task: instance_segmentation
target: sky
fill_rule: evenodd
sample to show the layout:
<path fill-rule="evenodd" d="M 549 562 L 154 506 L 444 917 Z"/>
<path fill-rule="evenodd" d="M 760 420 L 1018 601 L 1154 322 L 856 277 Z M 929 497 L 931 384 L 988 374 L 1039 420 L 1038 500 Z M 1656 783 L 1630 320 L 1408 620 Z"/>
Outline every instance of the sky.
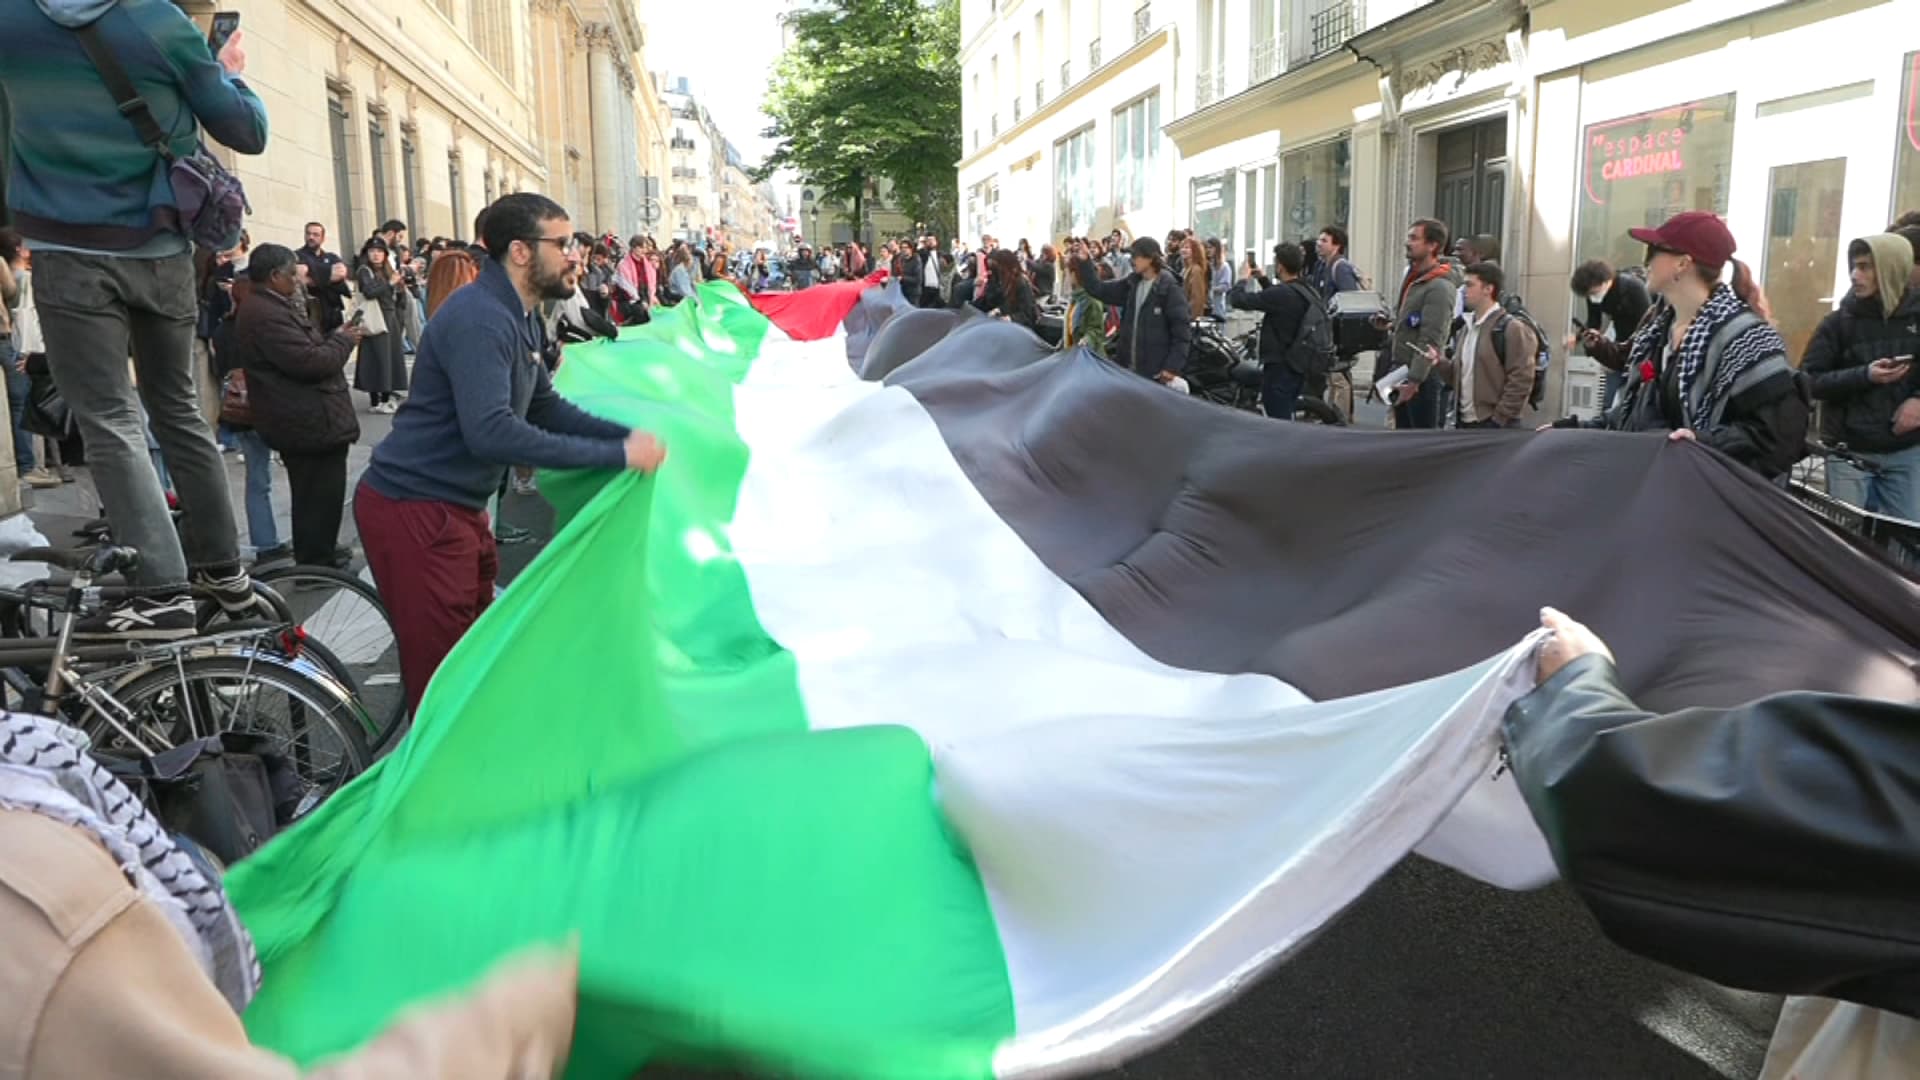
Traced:
<path fill-rule="evenodd" d="M 647 28 L 646 62 L 671 80 L 685 75 L 696 98 L 705 106 L 724 135 L 750 164 L 758 164 L 770 150 L 772 143 L 760 134 L 771 122 L 760 109 L 768 81 L 782 48 L 777 14 L 785 7 L 783 0 L 696 0 L 690 3 L 658 2 L 641 5 L 641 17 Z"/>

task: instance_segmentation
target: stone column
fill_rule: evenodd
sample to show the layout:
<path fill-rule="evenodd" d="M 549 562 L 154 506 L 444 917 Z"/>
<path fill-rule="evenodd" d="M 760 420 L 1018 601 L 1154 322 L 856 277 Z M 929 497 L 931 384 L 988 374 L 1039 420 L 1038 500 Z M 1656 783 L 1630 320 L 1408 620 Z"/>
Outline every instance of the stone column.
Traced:
<path fill-rule="evenodd" d="M 617 37 L 607 24 L 591 24 L 582 32 L 589 55 L 589 98 L 591 114 L 593 231 L 597 235 L 611 229 L 617 231 L 626 226 L 622 219 L 620 116 L 623 110 L 630 111 L 630 102 L 621 92 L 620 66 L 615 55 Z"/>

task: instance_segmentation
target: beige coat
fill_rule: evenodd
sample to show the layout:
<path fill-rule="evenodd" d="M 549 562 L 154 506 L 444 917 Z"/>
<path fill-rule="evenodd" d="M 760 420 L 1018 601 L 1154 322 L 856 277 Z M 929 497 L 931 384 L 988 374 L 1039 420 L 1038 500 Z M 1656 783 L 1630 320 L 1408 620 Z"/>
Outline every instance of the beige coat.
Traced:
<path fill-rule="evenodd" d="M 251 1045 L 239 1018 L 200 968 L 178 931 L 131 885 L 105 850 L 88 834 L 38 814 L 0 809 L 0 1003 L 0 1080 L 85 1080 L 136 1075 L 147 1080 L 328 1080 L 537 1078 L 556 1075 L 571 1043 L 577 980 L 577 959 L 551 954 L 506 965 L 468 995 L 411 1012 L 361 1049 L 303 1073 L 293 1062 Z"/>
<path fill-rule="evenodd" d="M 1536 373 L 1534 363 L 1539 343 L 1531 329 L 1517 318 L 1507 318 L 1505 348 L 1506 358 L 1503 366 L 1496 349 L 1497 327 L 1505 313 L 1495 309 L 1480 326 L 1471 374 L 1474 414 L 1479 421 L 1493 419 L 1502 426 L 1514 426 L 1525 411 Z M 1446 368 L 1447 384 L 1458 392 L 1468 392 L 1459 385 L 1460 364 L 1451 361 Z"/>

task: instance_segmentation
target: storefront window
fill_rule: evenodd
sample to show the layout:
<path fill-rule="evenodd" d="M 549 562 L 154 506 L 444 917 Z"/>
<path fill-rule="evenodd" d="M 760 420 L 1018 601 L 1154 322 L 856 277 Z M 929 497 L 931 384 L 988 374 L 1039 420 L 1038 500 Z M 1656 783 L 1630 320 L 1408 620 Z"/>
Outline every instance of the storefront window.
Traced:
<path fill-rule="evenodd" d="M 1920 210 L 1920 51 L 1905 57 L 1903 86 L 1900 101 L 1900 128 L 1895 160 L 1895 182 L 1892 216 L 1897 217 L 1908 212 Z"/>
<path fill-rule="evenodd" d="M 1205 177 L 1193 179 L 1191 187 L 1191 211 L 1189 219 L 1194 232 L 1200 239 L 1220 238 L 1230 245 L 1233 239 L 1233 216 L 1236 173 L 1232 170 Z"/>
<path fill-rule="evenodd" d="M 1286 153 L 1282 158 L 1281 173 L 1282 238 L 1306 244 L 1308 248 L 1321 229 L 1329 225 L 1348 226 L 1351 206 L 1351 164 L 1350 139 L 1342 138 Z"/>
<path fill-rule="evenodd" d="M 1096 198 L 1094 183 L 1094 133 L 1091 125 L 1055 144 L 1055 208 L 1052 232 L 1053 237 L 1084 236 L 1092 232 Z"/>
<path fill-rule="evenodd" d="M 1734 95 L 1730 94 L 1588 126 L 1583 143 L 1583 171 L 1575 262 L 1602 257 L 1617 267 L 1640 265 L 1644 260 L 1644 246 L 1628 237 L 1629 228 L 1656 226 L 1681 211 L 1702 210 L 1726 214 L 1733 143 Z"/>

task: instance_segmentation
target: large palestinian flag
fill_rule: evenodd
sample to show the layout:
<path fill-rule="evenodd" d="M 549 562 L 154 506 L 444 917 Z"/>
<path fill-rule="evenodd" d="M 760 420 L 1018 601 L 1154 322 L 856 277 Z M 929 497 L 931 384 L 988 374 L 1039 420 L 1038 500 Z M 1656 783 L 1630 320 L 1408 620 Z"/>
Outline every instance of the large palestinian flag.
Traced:
<path fill-rule="evenodd" d="M 1412 850 L 1509 889 L 1552 879 L 1547 847 L 1498 763 L 1501 713 L 1532 685 L 1527 637 L 1547 602 L 1585 619 L 1613 643 L 1628 683 L 1646 706 L 1728 705 L 1791 687 L 1913 697 L 1917 588 L 1823 532 L 1780 494 L 1696 446 L 1619 435 L 1336 432 L 1264 421 L 1187 399 L 1084 353 L 1053 354 L 1023 329 L 965 314 L 910 311 L 887 289 L 856 283 L 750 300 L 720 284 L 613 343 L 570 348 L 558 385 L 586 408 L 663 434 L 671 455 L 660 475 L 543 477 L 565 529 L 446 660 L 407 739 L 387 760 L 232 874 L 231 889 L 265 959 L 266 985 L 245 1019 L 257 1040 L 306 1061 L 359 1044 L 411 1002 L 465 984 L 517 946 L 581 934 L 583 994 L 572 1076 L 622 1078 L 652 1059 L 723 1061 L 778 1075 L 935 1078 L 1072 1074 L 1126 1058 L 1178 1033 L 1286 958 Z"/>

